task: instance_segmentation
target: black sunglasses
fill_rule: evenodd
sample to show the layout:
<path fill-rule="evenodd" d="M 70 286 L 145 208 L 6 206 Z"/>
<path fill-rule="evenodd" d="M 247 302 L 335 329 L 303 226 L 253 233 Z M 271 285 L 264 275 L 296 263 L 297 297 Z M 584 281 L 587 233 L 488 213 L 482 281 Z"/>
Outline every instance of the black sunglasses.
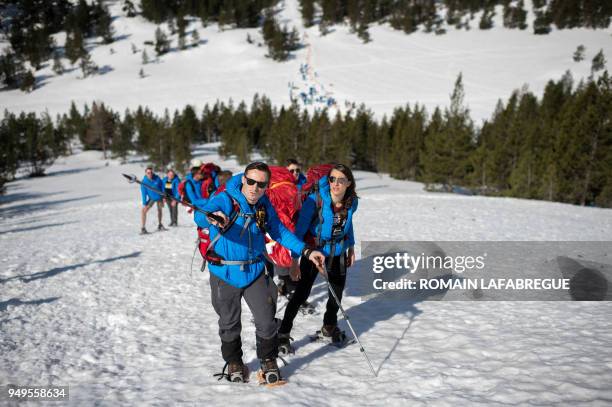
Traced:
<path fill-rule="evenodd" d="M 260 182 L 252 179 L 245 176 L 245 177 L 247 184 L 251 186 L 257 184 L 257 186 L 261 189 L 265 189 L 268 185 L 268 181 L 263 182 L 265 181 Z"/>
<path fill-rule="evenodd" d="M 298 174 L 302 171 L 299 169 L 291 169 L 288 171 L 295 174 Z"/>

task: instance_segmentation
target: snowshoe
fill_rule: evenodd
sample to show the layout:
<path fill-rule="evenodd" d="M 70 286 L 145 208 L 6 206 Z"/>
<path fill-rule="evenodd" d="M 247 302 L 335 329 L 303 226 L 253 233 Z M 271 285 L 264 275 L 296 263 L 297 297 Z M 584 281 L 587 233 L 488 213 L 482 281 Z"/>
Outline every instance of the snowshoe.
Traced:
<path fill-rule="evenodd" d="M 306 301 L 300 306 L 299 311 L 304 315 L 312 315 L 316 313 L 316 308 L 311 304 Z"/>
<path fill-rule="evenodd" d="M 295 354 L 295 350 L 291 344 L 290 342 L 294 339 L 288 334 L 279 333 L 278 335 L 279 343 L 278 349 L 279 353 L 286 355 L 293 354 Z"/>
<path fill-rule="evenodd" d="M 276 359 L 267 359 L 261 361 L 261 367 L 257 374 L 258 381 L 260 385 L 264 385 L 268 387 L 272 387 L 281 386 L 287 383 L 286 381 L 282 379 L 277 363 Z"/>
<path fill-rule="evenodd" d="M 324 326 L 313 335 L 310 336 L 311 341 L 318 341 L 327 343 L 330 345 L 340 348 L 342 348 L 351 344 L 355 343 L 355 340 L 346 336 L 345 332 L 341 330 L 336 326 Z"/>
<path fill-rule="evenodd" d="M 158 226 L 157 230 L 160 231 L 167 231 L 168 229 L 163 226 L 164 225 L 160 223 Z"/>
<path fill-rule="evenodd" d="M 237 362 L 230 362 L 225 364 L 221 373 L 214 374 L 213 377 L 219 377 L 218 380 L 222 380 L 224 378 L 231 382 L 236 383 L 245 383 L 249 381 L 249 371 L 248 366 L 244 365 L 242 361 Z"/>
<path fill-rule="evenodd" d="M 141 228 L 140 235 L 145 235 L 149 233 L 146 229 L 147 228 L 142 227 L 144 228 Z"/>

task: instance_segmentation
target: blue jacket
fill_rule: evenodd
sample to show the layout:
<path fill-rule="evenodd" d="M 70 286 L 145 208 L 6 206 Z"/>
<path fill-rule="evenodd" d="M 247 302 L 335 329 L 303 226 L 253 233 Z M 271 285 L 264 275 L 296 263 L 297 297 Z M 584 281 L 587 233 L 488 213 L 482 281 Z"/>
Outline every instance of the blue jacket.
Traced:
<path fill-rule="evenodd" d="M 191 173 L 188 173 L 185 178 L 186 178 L 185 189 L 185 193 L 189 199 L 192 204 L 201 209 L 206 205 L 209 200 L 202 197 L 201 193 L 201 189 L 202 181 L 198 181 L 194 180 Z M 199 227 L 204 228 L 209 228 L 209 223 L 205 215 L 200 212 L 196 211 L 194 213 L 194 221 Z"/>
<path fill-rule="evenodd" d="M 265 231 L 260 230 L 256 223 L 255 219 L 239 216 L 229 230 L 219 237 L 213 248 L 216 253 L 226 260 L 244 261 L 245 260 L 262 259 L 262 261 L 246 265 L 209 265 L 210 272 L 227 283 L 236 287 L 241 288 L 248 286 L 264 272 L 265 266 L 263 261 L 265 250 L 265 242 L 264 237 L 266 232 L 283 246 L 296 253 L 301 253 L 305 246 L 296 236 L 283 226 L 278 217 L 267 196 L 263 195 L 254 207 L 249 204 L 241 191 L 242 185 L 241 181 L 242 173 L 232 177 L 226 184 L 226 191 L 214 196 L 209 201 L 202 209 L 210 212 L 221 211 L 231 219 L 235 214 L 232 198 L 236 200 L 240 207 L 240 211 L 246 215 L 254 215 L 257 208 L 263 208 L 265 212 Z M 210 225 L 210 241 L 215 240 L 220 233 L 216 226 Z M 248 222 L 247 229 L 243 232 L 244 225 Z"/>
<path fill-rule="evenodd" d="M 302 186 L 307 182 L 307 178 L 303 175 L 305 174 L 300 173 L 296 182 L 296 187 L 297 185 L 298 190 L 301 190 Z"/>
<path fill-rule="evenodd" d="M 319 227 L 318 207 L 316 203 L 317 197 L 316 192 L 311 193 L 305 200 L 300 211 L 295 233 L 298 238 L 303 239 L 307 231 L 314 237 L 318 237 L 319 228 L 321 228 L 321 240 L 328 242 L 323 247 L 318 248 L 326 257 L 330 255 L 331 247 L 331 241 L 333 222 L 333 209 L 329 183 L 327 177 L 326 175 L 319 180 L 319 192 L 322 202 L 322 214 L 323 222 Z M 354 199 L 352 204 L 347 213 L 347 217 L 342 236 L 344 237 L 341 244 L 336 244 L 333 255 L 337 256 L 343 253 L 343 251 L 355 244 L 352 219 L 353 214 L 356 212 L 358 205 L 358 200 Z M 292 254 L 294 258 L 299 256 Z"/>
<path fill-rule="evenodd" d="M 180 199 L 180 196 L 178 188 L 180 182 L 180 178 L 176 175 L 175 175 L 171 182 L 172 196 L 177 199 Z M 162 179 L 162 184 L 164 188 L 164 192 L 166 187 L 166 183 L 169 181 L 167 176 Z"/>
<path fill-rule="evenodd" d="M 142 203 L 143 206 L 147 205 L 150 200 L 155 201 L 159 201 L 163 196 L 150 190 L 143 185 L 141 185 L 141 189 Z M 153 174 L 153 178 L 150 180 L 148 177 L 144 176 L 141 182 L 162 192 L 164 191 L 162 181 L 157 174 Z"/>

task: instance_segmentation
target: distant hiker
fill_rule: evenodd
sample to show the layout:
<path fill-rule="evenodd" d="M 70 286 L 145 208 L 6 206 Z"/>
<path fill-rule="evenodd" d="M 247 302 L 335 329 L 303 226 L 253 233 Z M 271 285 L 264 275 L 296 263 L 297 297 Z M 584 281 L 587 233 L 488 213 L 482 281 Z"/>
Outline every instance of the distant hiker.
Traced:
<path fill-rule="evenodd" d="M 327 257 L 327 276 L 337 296 L 341 300 L 346 278 L 346 270 L 355 263 L 354 247 L 355 243 L 352 218 L 358 206 L 358 200 L 355 190 L 355 182 L 351 169 L 344 165 L 336 163 L 327 175 L 318 181 L 318 187 L 305 200 L 300 211 L 295 234 L 320 251 Z M 294 319 L 300 306 L 308 297 L 318 273 L 316 265 L 306 258 L 302 257 L 298 267 L 297 255 L 293 255 L 294 260 L 291 271 L 291 279 L 298 280 L 298 284 L 286 308 L 283 320 L 279 330 L 279 341 L 281 352 L 291 353 L 290 334 Z M 337 314 L 339 307 L 330 293 L 326 306 L 321 334 L 332 342 L 344 342 L 346 336 L 337 326 Z"/>
<path fill-rule="evenodd" d="M 156 204 L 157 206 L 158 222 L 158 230 L 162 231 L 167 229 L 162 224 L 162 215 L 163 199 L 162 195 L 154 192 L 142 185 L 141 186 L 142 206 L 141 215 L 141 234 L 147 234 L 146 225 L 146 219 L 147 213 L 152 206 Z M 164 190 L 162 182 L 158 175 L 154 174 L 152 166 L 145 169 L 145 176 L 142 180 L 142 184 L 145 184 L 162 192 Z"/>
<path fill-rule="evenodd" d="M 219 317 L 219 329 L 222 356 L 226 363 L 220 376 L 234 382 L 247 381 L 248 371 L 242 360 L 241 323 L 241 298 L 245 299 L 253 315 L 256 331 L 257 356 L 261 363 L 261 370 L 257 373 L 262 384 L 283 384 L 277 363 L 278 349 L 276 310 L 277 288 L 273 280 L 265 271 L 264 262 L 265 244 L 264 237 L 266 233 L 296 254 L 309 259 L 315 267 L 321 267 L 325 259 L 320 252 L 311 249 L 283 226 L 265 193 L 271 177 L 270 169 L 264 162 L 253 162 L 246 167 L 244 173 L 233 176 L 226 184 L 225 191 L 213 196 L 201 209 L 221 216 L 224 220 L 222 226 L 210 219 L 210 234 L 211 242 L 206 255 L 209 266 L 212 305 Z"/>
<path fill-rule="evenodd" d="M 302 187 L 306 182 L 306 178 L 303 173 L 301 168 L 301 164 L 295 159 L 292 158 L 287 160 L 287 164 L 286 168 L 294 175 L 295 179 L 296 187 L 297 185 L 299 191 Z"/>
<path fill-rule="evenodd" d="M 180 183 L 180 178 L 176 174 L 172 168 L 168 169 L 166 177 L 163 178 L 162 183 L 164 187 L 164 192 L 168 195 L 180 200 L 180 196 L 179 192 L 178 187 Z M 173 200 L 169 198 L 164 198 L 165 202 L 167 205 L 170 215 L 171 222 L 170 222 L 169 226 L 178 226 L 177 222 L 178 218 L 178 206 L 177 201 Z"/>

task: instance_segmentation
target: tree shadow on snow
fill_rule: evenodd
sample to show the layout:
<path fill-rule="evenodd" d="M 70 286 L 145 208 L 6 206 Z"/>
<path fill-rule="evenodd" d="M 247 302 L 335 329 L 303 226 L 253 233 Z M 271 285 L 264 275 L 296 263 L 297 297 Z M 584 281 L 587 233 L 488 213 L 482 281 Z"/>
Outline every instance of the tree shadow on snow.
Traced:
<path fill-rule="evenodd" d="M 9 233 L 16 233 L 37 230 L 52 227 L 54 227 L 66 225 L 71 224 L 78 223 L 80 222 L 72 221 L 74 222 L 55 223 L 39 225 L 25 227 L 0 231 L 0 235 L 6 234 Z"/>
<path fill-rule="evenodd" d="M 0 217 L 9 217 L 25 213 L 30 213 L 35 211 L 49 209 L 55 206 L 60 205 L 67 203 L 89 199 L 96 197 L 100 195 L 88 195 L 82 197 L 51 201 L 21 205 L 8 208 L 0 208 Z"/>
<path fill-rule="evenodd" d="M 58 267 L 49 270 L 28 275 L 19 275 L 4 279 L 0 279 L 0 284 L 13 280 L 19 279 L 21 282 L 28 283 L 36 280 L 49 278 L 65 272 L 74 270 L 92 264 L 102 264 L 137 257 L 141 254 L 141 250 L 130 254 L 110 258 L 106 259 L 93 261 L 84 263 L 80 263 L 68 266 Z"/>
<path fill-rule="evenodd" d="M 61 297 L 50 297 L 50 298 L 35 300 L 27 301 L 23 301 L 18 298 L 13 298 L 6 301 L 0 302 L 0 312 L 3 312 L 7 310 L 9 305 L 15 307 L 25 305 L 40 305 L 46 303 L 50 303 L 56 301 Z"/>

